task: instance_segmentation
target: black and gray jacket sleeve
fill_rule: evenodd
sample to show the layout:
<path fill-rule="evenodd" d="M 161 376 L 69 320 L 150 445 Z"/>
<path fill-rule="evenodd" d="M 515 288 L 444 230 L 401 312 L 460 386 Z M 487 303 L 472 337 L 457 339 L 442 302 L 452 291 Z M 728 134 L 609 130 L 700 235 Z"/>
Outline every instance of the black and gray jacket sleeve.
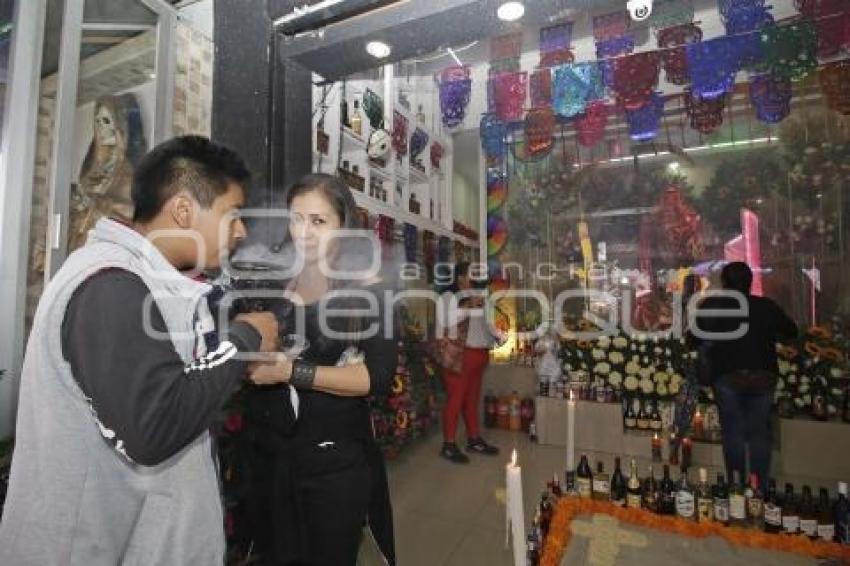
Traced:
<path fill-rule="evenodd" d="M 150 466 L 159 464 L 177 453 L 210 427 L 221 408 L 247 371 L 247 362 L 233 359 L 237 351 L 258 351 L 261 340 L 259 333 L 247 323 L 236 323 L 231 326 L 229 335 L 218 350 L 186 365 L 170 341 L 149 336 L 144 330 L 143 305 L 149 290 L 139 277 L 124 270 L 110 269 L 98 273 L 87 280 L 76 290 L 68 306 L 62 327 L 62 350 L 76 380 L 90 402 L 104 436 L 119 451 L 135 463 Z M 151 309 L 151 324 L 160 333 L 168 332 L 161 313 L 154 303 Z"/>

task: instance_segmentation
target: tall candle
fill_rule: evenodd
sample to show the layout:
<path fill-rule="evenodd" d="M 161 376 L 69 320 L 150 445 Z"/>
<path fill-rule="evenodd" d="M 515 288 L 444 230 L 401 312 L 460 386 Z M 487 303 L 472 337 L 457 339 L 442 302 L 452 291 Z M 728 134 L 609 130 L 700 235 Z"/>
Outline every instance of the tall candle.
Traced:
<path fill-rule="evenodd" d="M 662 462 L 662 446 L 661 439 L 657 433 L 655 433 L 652 439 L 651 445 L 652 451 L 651 449 L 652 460 L 655 462 Z"/>
<path fill-rule="evenodd" d="M 521 468 L 517 464 L 517 454 L 514 448 L 511 461 L 506 467 L 506 524 L 507 528 L 506 543 L 509 537 L 512 541 L 514 561 L 514 566 L 526 566 L 526 539 L 523 500 Z"/>
<path fill-rule="evenodd" d="M 698 439 L 704 438 L 704 417 L 698 408 L 695 414 L 693 423 L 694 425 L 694 436 Z"/>
<path fill-rule="evenodd" d="M 692 454 L 692 440 L 689 436 L 682 439 L 682 468 L 689 468 L 691 464 Z"/>
<path fill-rule="evenodd" d="M 570 397 L 567 406 L 567 444 L 566 448 L 567 452 L 567 460 L 566 465 L 567 471 L 575 471 L 575 410 L 576 406 L 572 389 L 570 391 Z"/>

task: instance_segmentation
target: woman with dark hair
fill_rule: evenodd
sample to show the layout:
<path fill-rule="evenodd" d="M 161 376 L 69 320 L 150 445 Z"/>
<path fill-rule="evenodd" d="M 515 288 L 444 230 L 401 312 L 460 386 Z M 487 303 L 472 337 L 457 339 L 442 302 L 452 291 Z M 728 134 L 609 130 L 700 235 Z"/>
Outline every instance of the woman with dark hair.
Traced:
<path fill-rule="evenodd" d="M 398 362 L 391 315 L 386 318 L 378 285 L 373 280 L 351 282 L 342 279 L 352 273 L 363 254 L 353 250 L 354 237 L 333 235 L 340 229 L 358 229 L 355 203 L 346 185 L 329 175 L 308 175 L 291 187 L 285 198 L 290 215 L 289 234 L 296 257 L 304 262 L 288 285 L 285 295 L 273 305 L 285 342 L 298 343 L 302 352 L 292 361 L 288 358 L 263 367 L 264 371 L 288 374 L 288 385 L 249 390 L 246 411 L 246 431 L 251 444 L 253 479 L 251 502 L 252 527 L 261 564 L 335 566 L 354 565 L 366 522 L 388 562 L 394 564 L 392 517 L 384 462 L 373 437 L 368 396 L 384 394 L 389 388 Z M 363 316 L 369 307 L 362 293 L 372 291 L 379 307 L 374 316 Z M 361 309 L 351 317 L 340 316 L 340 310 Z M 329 279 L 327 267 L 339 278 Z"/>
<path fill-rule="evenodd" d="M 467 434 L 467 451 L 487 455 L 499 454 L 498 448 L 487 443 L 480 435 L 479 407 L 481 403 L 481 390 L 483 374 L 489 362 L 489 350 L 496 343 L 484 315 L 484 288 L 487 279 L 473 279 L 468 262 L 460 262 L 454 267 L 453 283 L 443 295 L 440 307 L 447 316 L 446 328 L 455 328 L 459 339 L 465 341 L 460 360 L 454 360 L 451 367 L 443 367 L 442 371 L 447 397 L 443 413 L 443 427 L 444 443 L 439 455 L 452 462 L 462 464 L 470 462 L 468 456 L 461 451 L 456 442 L 457 423 L 462 412 Z M 453 294 L 478 288 L 482 293 L 467 297 L 467 293 L 453 306 Z"/>

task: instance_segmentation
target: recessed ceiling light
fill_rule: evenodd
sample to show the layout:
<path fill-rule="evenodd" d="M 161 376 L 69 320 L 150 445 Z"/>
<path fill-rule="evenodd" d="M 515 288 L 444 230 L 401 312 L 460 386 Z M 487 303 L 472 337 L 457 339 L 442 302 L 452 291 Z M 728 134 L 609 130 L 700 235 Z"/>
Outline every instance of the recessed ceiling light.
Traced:
<path fill-rule="evenodd" d="M 383 42 L 379 41 L 370 41 L 366 46 L 366 51 L 371 55 L 376 58 L 382 59 L 388 57 L 391 53 L 391 47 L 387 44 Z"/>
<path fill-rule="evenodd" d="M 525 8 L 522 2 L 512 1 L 510 2 L 505 2 L 498 8 L 497 13 L 498 18 L 505 21 L 512 22 L 518 20 L 524 16 Z"/>

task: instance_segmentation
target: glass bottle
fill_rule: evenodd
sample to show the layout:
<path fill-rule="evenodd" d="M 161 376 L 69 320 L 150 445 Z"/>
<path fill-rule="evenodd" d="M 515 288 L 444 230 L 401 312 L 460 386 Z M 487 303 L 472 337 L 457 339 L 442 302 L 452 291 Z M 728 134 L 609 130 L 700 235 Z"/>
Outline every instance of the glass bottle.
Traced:
<path fill-rule="evenodd" d="M 695 501 L 694 492 L 688 482 L 688 473 L 687 468 L 682 468 L 681 476 L 676 497 L 676 514 L 680 517 L 689 520 L 694 520 L 695 516 Z"/>
<path fill-rule="evenodd" d="M 663 426 L 661 414 L 659 408 L 659 403 L 656 399 L 653 403 L 653 408 L 651 413 L 650 420 L 651 429 L 656 432 L 660 432 Z"/>
<path fill-rule="evenodd" d="M 644 400 L 641 399 L 639 403 L 639 410 L 637 416 L 637 425 L 638 429 L 644 431 L 650 429 L 650 422 L 648 413 L 645 407 L 646 404 Z"/>
<path fill-rule="evenodd" d="M 676 515 L 676 496 L 678 489 L 676 485 L 672 480 L 670 476 L 670 470 L 669 465 L 663 465 L 663 477 L 660 484 L 660 501 L 659 508 L 661 514 L 672 515 Z"/>
<path fill-rule="evenodd" d="M 738 526 L 742 526 L 746 524 L 747 519 L 746 506 L 746 500 L 740 477 L 739 470 L 733 470 L 733 476 L 732 483 L 730 487 L 730 524 Z"/>
<path fill-rule="evenodd" d="M 615 457 L 615 469 L 612 475 L 610 483 L 611 499 L 614 504 L 622 507 L 626 507 L 627 484 L 621 470 L 621 461 L 619 457 Z"/>
<path fill-rule="evenodd" d="M 637 464 L 633 458 L 630 463 L 630 475 L 627 486 L 627 506 L 631 508 L 640 508 L 642 495 L 641 490 L 641 486 L 637 471 Z"/>
<path fill-rule="evenodd" d="M 714 518 L 713 505 L 713 500 L 711 488 L 708 482 L 708 476 L 706 468 L 699 468 L 699 482 L 697 486 L 697 518 L 698 522 L 705 523 L 711 522 Z"/>
<path fill-rule="evenodd" d="M 799 508 L 800 526 L 800 530 L 803 535 L 807 536 L 811 539 L 817 539 L 817 510 L 815 507 L 811 487 L 805 484 L 802 488 Z"/>
<path fill-rule="evenodd" d="M 783 527 L 783 531 L 787 534 L 796 534 L 799 532 L 800 520 L 797 503 L 794 493 L 793 485 L 786 482 L 785 490 L 785 494 L 782 507 L 783 511 L 782 517 Z"/>
<path fill-rule="evenodd" d="M 729 525 L 729 491 L 723 474 L 717 474 L 717 483 L 713 488 L 713 502 L 714 520 L 724 525 Z"/>
<path fill-rule="evenodd" d="M 583 454 L 581 457 L 579 465 L 576 471 L 576 485 L 579 496 L 585 498 L 590 498 L 592 494 L 592 485 L 593 475 L 588 462 L 587 456 Z"/>
<path fill-rule="evenodd" d="M 763 525 L 764 511 L 764 504 L 763 495 L 760 489 L 758 475 L 753 472 L 750 476 L 749 484 L 745 494 L 747 502 L 747 513 L 751 524 L 755 527 L 761 529 Z"/>
<path fill-rule="evenodd" d="M 782 531 L 782 506 L 777 492 L 775 479 L 770 478 L 768 485 L 768 489 L 765 497 L 764 510 L 764 531 L 770 533 L 778 533 Z"/>
<path fill-rule="evenodd" d="M 848 487 L 846 482 L 839 482 L 838 487 L 838 499 L 835 504 L 833 514 L 836 532 L 835 542 L 846 545 L 850 544 L 850 501 L 848 501 Z"/>
<path fill-rule="evenodd" d="M 637 428 L 637 416 L 635 412 L 634 407 L 635 399 L 631 397 L 627 403 L 627 407 L 624 421 L 626 430 L 633 430 Z"/>
<path fill-rule="evenodd" d="M 818 509 L 817 532 L 817 538 L 824 541 L 833 542 L 835 538 L 835 524 L 832 512 L 832 506 L 827 488 L 820 488 Z"/>
<path fill-rule="evenodd" d="M 604 465 L 602 461 L 597 461 L 597 472 L 593 475 L 592 492 L 592 498 L 596 500 L 610 501 L 611 491 L 608 475 L 604 472 Z"/>
<path fill-rule="evenodd" d="M 654 476 L 654 470 L 652 465 L 649 466 L 648 475 L 643 482 L 642 505 L 643 508 L 655 513 L 659 513 L 659 495 L 658 484 Z"/>
<path fill-rule="evenodd" d="M 825 386 L 819 377 L 815 377 L 812 392 L 812 417 L 817 420 L 824 421 L 828 420 L 829 415 L 828 412 L 827 391 Z"/>

